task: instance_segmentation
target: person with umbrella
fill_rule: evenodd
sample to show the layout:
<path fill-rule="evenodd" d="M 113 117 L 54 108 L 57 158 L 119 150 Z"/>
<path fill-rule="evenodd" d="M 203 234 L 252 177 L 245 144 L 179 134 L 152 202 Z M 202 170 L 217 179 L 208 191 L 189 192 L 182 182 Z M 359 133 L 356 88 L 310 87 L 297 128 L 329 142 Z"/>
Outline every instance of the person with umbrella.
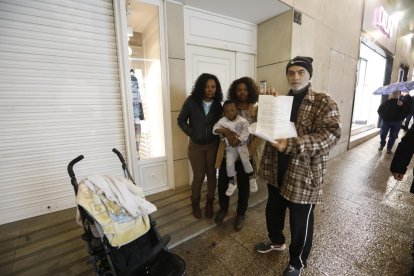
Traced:
<path fill-rule="evenodd" d="M 407 92 L 414 90 L 414 81 L 409 81 L 405 82 L 399 82 L 393 83 L 380 87 L 373 92 L 374 95 L 387 95 L 393 93 L 394 91 Z"/>
<path fill-rule="evenodd" d="M 382 120 L 380 132 L 380 146 L 377 150 L 382 151 L 386 144 L 387 144 L 387 153 L 392 155 L 392 148 L 397 138 L 402 125 L 402 122 L 408 114 L 410 110 L 411 104 L 411 96 L 409 101 L 407 97 L 401 98 L 401 91 L 397 90 L 392 93 L 392 97 L 388 100 L 381 104 L 377 111 Z M 389 132 L 389 138 L 387 143 L 386 139 Z"/>

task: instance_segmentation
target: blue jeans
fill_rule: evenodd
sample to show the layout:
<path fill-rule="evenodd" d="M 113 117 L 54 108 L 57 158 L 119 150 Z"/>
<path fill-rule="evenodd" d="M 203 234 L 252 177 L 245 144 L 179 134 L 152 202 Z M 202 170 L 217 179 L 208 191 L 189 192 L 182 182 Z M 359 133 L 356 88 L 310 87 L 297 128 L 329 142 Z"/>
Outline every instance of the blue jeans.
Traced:
<path fill-rule="evenodd" d="M 386 143 L 386 138 L 389 131 L 389 139 L 387 145 L 387 150 L 391 150 L 395 142 L 398 137 L 398 134 L 401 128 L 402 122 L 403 121 L 391 122 L 385 121 L 383 120 L 381 125 L 380 134 L 381 141 L 380 142 L 381 147 L 384 147 Z"/>

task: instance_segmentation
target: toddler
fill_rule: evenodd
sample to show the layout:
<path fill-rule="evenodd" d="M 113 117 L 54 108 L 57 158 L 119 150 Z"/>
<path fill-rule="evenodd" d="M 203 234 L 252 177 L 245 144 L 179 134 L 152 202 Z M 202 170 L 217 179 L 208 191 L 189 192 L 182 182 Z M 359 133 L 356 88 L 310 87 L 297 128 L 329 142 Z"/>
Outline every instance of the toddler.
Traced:
<path fill-rule="evenodd" d="M 226 194 L 228 196 L 232 195 L 237 187 L 235 179 L 236 174 L 235 167 L 235 163 L 239 156 L 245 172 L 249 177 L 250 192 L 256 192 L 258 189 L 252 166 L 249 159 L 249 153 L 247 145 L 249 137 L 249 132 L 248 128 L 249 124 L 247 120 L 238 115 L 237 108 L 234 102 L 228 100 L 223 103 L 224 115 L 213 127 L 213 133 L 218 134 L 215 129 L 221 129 L 226 128 L 236 133 L 241 143 L 237 146 L 232 147 L 226 137 L 225 139 L 226 147 L 226 168 L 229 184 Z"/>

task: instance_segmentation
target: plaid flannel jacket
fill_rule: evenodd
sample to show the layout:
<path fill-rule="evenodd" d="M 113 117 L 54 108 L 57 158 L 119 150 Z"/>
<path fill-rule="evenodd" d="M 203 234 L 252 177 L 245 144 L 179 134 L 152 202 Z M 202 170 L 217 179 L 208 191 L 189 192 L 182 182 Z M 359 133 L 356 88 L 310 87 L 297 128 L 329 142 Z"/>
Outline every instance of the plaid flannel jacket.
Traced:
<path fill-rule="evenodd" d="M 310 89 L 309 90 L 299 108 L 297 120 L 295 124 L 298 137 L 287 139 L 287 147 L 284 153 L 289 155 L 288 165 L 282 183 L 277 183 L 278 154 L 276 149 L 267 142 L 264 149 L 259 174 L 269 184 L 278 187 L 280 194 L 289 201 L 300 204 L 313 204 L 320 203 L 323 189 L 323 177 L 326 172 L 326 164 L 329 151 L 340 139 L 341 131 L 341 125 L 339 111 L 337 105 L 331 97 L 324 93 L 318 93 Z"/>

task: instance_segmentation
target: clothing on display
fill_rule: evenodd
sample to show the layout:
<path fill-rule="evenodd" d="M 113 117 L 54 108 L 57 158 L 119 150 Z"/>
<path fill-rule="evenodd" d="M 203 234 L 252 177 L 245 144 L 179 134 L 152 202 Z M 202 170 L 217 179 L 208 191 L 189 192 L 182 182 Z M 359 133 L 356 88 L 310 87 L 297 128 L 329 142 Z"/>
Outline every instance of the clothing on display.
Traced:
<path fill-rule="evenodd" d="M 144 120 L 145 119 L 142 104 L 139 87 L 138 81 L 136 76 L 135 75 L 133 70 L 132 69 L 130 73 L 131 81 L 131 89 L 133 97 L 133 103 L 134 119 L 135 123 L 140 123 L 140 120 Z"/>

